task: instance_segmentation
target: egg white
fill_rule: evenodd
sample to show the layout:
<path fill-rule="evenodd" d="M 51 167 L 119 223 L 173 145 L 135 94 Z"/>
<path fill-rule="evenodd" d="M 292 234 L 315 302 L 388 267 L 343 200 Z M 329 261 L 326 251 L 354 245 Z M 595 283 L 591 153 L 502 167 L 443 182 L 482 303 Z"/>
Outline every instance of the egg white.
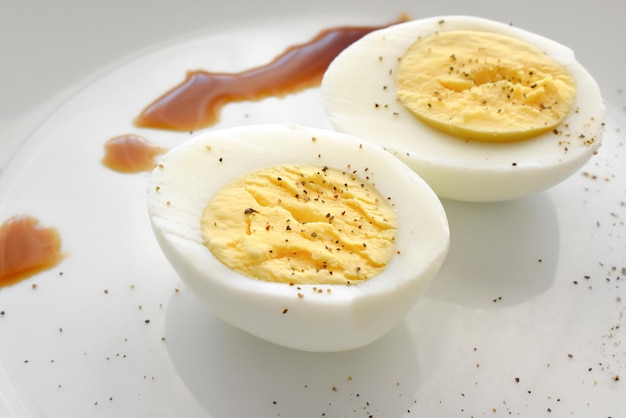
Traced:
<path fill-rule="evenodd" d="M 147 200 L 150 218 L 155 235 L 165 255 L 178 274 L 215 315 L 238 328 L 277 344 L 306 351 L 337 351 L 357 348 L 376 340 L 396 325 L 414 305 L 441 266 L 449 246 L 449 231 L 446 216 L 440 201 L 429 186 L 413 171 L 379 147 L 339 132 L 288 125 L 260 125 L 233 128 L 205 133 L 178 146 L 167 153 L 150 177 Z M 390 198 L 398 217 L 397 251 L 385 270 L 370 280 L 350 286 L 340 285 L 294 285 L 261 281 L 240 275 L 219 262 L 203 244 L 200 221 L 202 213 L 210 198 L 232 179 L 261 168 L 296 163 L 311 164 L 349 170 L 364 178 L 368 176 L 382 195 Z"/>
<path fill-rule="evenodd" d="M 515 199 L 544 190 L 564 180 L 587 162 L 600 146 L 606 111 L 598 86 L 594 79 L 576 59 L 572 50 L 556 42 L 510 25 L 470 16 L 440 16 L 398 24 L 366 35 L 340 53 L 325 72 L 321 88 L 324 107 L 333 128 L 365 139 L 385 148 L 420 174 L 440 197 L 468 201 L 493 201 Z M 466 141 L 437 130 L 421 122 L 396 99 L 395 75 L 399 64 L 399 59 L 417 38 L 451 30 L 468 30 L 489 31 L 506 35 L 528 42 L 546 53 L 570 71 L 577 84 L 577 94 L 572 111 L 557 128 L 559 133 L 548 132 L 524 141 L 501 144 Z"/>

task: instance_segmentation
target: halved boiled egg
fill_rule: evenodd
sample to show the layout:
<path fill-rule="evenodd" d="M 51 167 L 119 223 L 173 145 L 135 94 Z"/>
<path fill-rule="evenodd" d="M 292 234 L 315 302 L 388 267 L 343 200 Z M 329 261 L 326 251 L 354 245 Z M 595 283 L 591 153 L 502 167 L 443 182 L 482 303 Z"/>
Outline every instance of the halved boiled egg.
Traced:
<path fill-rule="evenodd" d="M 469 201 L 495 201 L 519 198 L 548 188 L 567 178 L 588 161 L 600 146 L 605 116 L 605 107 L 597 83 L 576 59 L 572 50 L 556 42 L 513 26 L 481 18 L 465 16 L 443 16 L 401 23 L 366 35 L 339 54 L 326 71 L 322 83 L 323 104 L 331 123 L 336 130 L 357 136 L 383 147 L 419 173 L 440 197 Z"/>
<path fill-rule="evenodd" d="M 288 125 L 257 125 L 207 132 L 176 147 L 165 154 L 151 175 L 147 198 L 150 218 L 155 235 L 166 257 L 179 275 L 215 315 L 236 327 L 276 344 L 307 351 L 338 351 L 361 347 L 381 337 L 403 319 L 438 271 L 447 253 L 449 238 L 447 219 L 441 203 L 430 187 L 411 169 L 381 148 L 351 136 L 333 131 Z"/>

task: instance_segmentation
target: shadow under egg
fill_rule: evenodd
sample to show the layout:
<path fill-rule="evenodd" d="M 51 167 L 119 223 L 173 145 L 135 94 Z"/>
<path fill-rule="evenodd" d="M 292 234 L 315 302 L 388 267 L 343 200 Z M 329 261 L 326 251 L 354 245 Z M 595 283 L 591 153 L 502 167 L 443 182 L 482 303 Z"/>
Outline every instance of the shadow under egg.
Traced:
<path fill-rule="evenodd" d="M 418 361 L 419 353 L 404 321 L 380 339 L 365 347 L 349 351 L 329 353 L 305 352 L 282 347 L 255 337 L 227 324 L 216 317 L 190 292 L 183 291 L 171 298 L 168 307 L 165 329 L 169 356 L 181 379 L 193 395 L 211 416 L 223 418 L 231 417 L 320 416 L 351 416 L 357 411 L 365 416 L 401 416 L 413 405 L 419 379 Z"/>
<path fill-rule="evenodd" d="M 559 229 L 556 211 L 548 193 L 541 193 L 534 196 L 512 201 L 489 203 L 475 203 L 446 200 L 442 201 L 447 214 L 451 233 L 451 240 L 448 255 L 439 273 L 424 296 L 465 306 L 484 308 L 496 308 L 515 305 L 532 299 L 547 290 L 554 282 L 559 253 Z"/>

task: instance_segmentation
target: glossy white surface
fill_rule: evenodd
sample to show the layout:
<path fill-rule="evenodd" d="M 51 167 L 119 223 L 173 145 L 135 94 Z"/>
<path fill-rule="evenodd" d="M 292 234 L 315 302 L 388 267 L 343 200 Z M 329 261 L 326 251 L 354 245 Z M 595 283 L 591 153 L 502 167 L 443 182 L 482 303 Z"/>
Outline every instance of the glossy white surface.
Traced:
<path fill-rule="evenodd" d="M 175 2 L 112 1 L 96 5 L 64 0 L 50 3 L 4 2 L 0 20 L 0 49 L 17 58 L 0 66 L 0 220 L 24 211 L 59 229 L 70 256 L 57 268 L 0 291 L 0 403 L 1 417 L 114 416 L 274 417 L 301 416 L 432 416 L 617 417 L 626 414 L 623 385 L 626 377 L 625 331 L 626 225 L 625 81 L 626 53 L 617 46 L 626 35 L 624 2 L 576 4 L 567 1 L 510 3 L 482 1 L 394 2 L 321 1 L 305 5 L 285 1 Z M 416 18 L 442 14 L 471 14 L 506 21 L 555 39 L 573 48 L 579 59 L 598 80 L 608 106 L 607 134 L 598 155 L 574 177 L 540 195 L 507 203 L 475 204 L 444 201 L 453 234 L 449 256 L 434 283 L 406 320 L 379 341 L 351 353 L 309 354 L 281 348 L 244 334 L 214 318 L 181 283 L 160 252 L 150 230 L 145 205 L 146 175 L 122 175 L 99 165 L 105 140 L 130 130 L 170 148 L 190 135 L 134 129 L 131 120 L 151 99 L 181 79 L 187 68 L 238 69 L 265 63 L 288 46 L 306 40 L 327 26 L 387 22 L 404 10 Z M 262 122 L 290 122 L 326 128 L 317 89 L 286 98 L 228 106 L 219 127 Z"/>

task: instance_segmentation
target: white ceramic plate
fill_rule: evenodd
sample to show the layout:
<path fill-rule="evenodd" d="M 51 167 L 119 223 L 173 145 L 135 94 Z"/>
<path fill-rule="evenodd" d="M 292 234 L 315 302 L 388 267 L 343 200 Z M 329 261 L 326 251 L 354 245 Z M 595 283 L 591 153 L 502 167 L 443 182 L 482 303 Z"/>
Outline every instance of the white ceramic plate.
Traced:
<path fill-rule="evenodd" d="M 0 291 L 0 405 L 1 417 L 359 417 L 441 416 L 616 417 L 626 414 L 624 391 L 626 376 L 626 293 L 626 151 L 624 147 L 626 93 L 622 93 L 626 54 L 618 45 L 626 36 L 626 6 L 619 2 L 578 5 L 573 10 L 570 1 L 505 3 L 445 1 L 419 5 L 415 2 L 324 2 L 298 7 L 283 1 L 259 2 L 242 0 L 213 4 L 155 1 L 148 10 L 141 2 L 110 2 L 91 12 L 68 0 L 32 9 L 16 4 L 13 14 L 3 12 L 3 31 L 14 31 L 1 42 L 30 58 L 8 64 L 15 72 L 1 75 L 3 121 L 0 130 L 0 220 L 26 212 L 59 229 L 69 257 L 55 268 Z M 433 286 L 401 325 L 372 345 L 349 353 L 317 354 L 292 351 L 259 340 L 218 321 L 187 290 L 165 260 L 152 235 L 146 214 L 145 189 L 148 174 L 124 175 L 101 166 L 104 141 L 121 133 L 137 133 L 164 147 L 173 147 L 191 135 L 134 128 L 131 121 L 149 101 L 181 80 L 188 69 L 241 70 L 265 63 L 291 45 L 306 41 L 326 27 L 355 24 L 379 24 L 393 19 L 402 11 L 416 18 L 444 14 L 472 14 L 509 22 L 553 38 L 574 48 L 581 62 L 598 78 L 609 108 L 606 137 L 600 152 L 581 172 L 547 192 L 519 201 L 490 204 L 445 202 L 453 237 L 449 257 Z M 216 128 L 264 122 L 290 122 L 327 128 L 316 88 L 287 98 L 229 105 Z M 111 33 L 113 15 L 123 22 Z M 49 77 L 36 77 L 46 63 Z"/>

